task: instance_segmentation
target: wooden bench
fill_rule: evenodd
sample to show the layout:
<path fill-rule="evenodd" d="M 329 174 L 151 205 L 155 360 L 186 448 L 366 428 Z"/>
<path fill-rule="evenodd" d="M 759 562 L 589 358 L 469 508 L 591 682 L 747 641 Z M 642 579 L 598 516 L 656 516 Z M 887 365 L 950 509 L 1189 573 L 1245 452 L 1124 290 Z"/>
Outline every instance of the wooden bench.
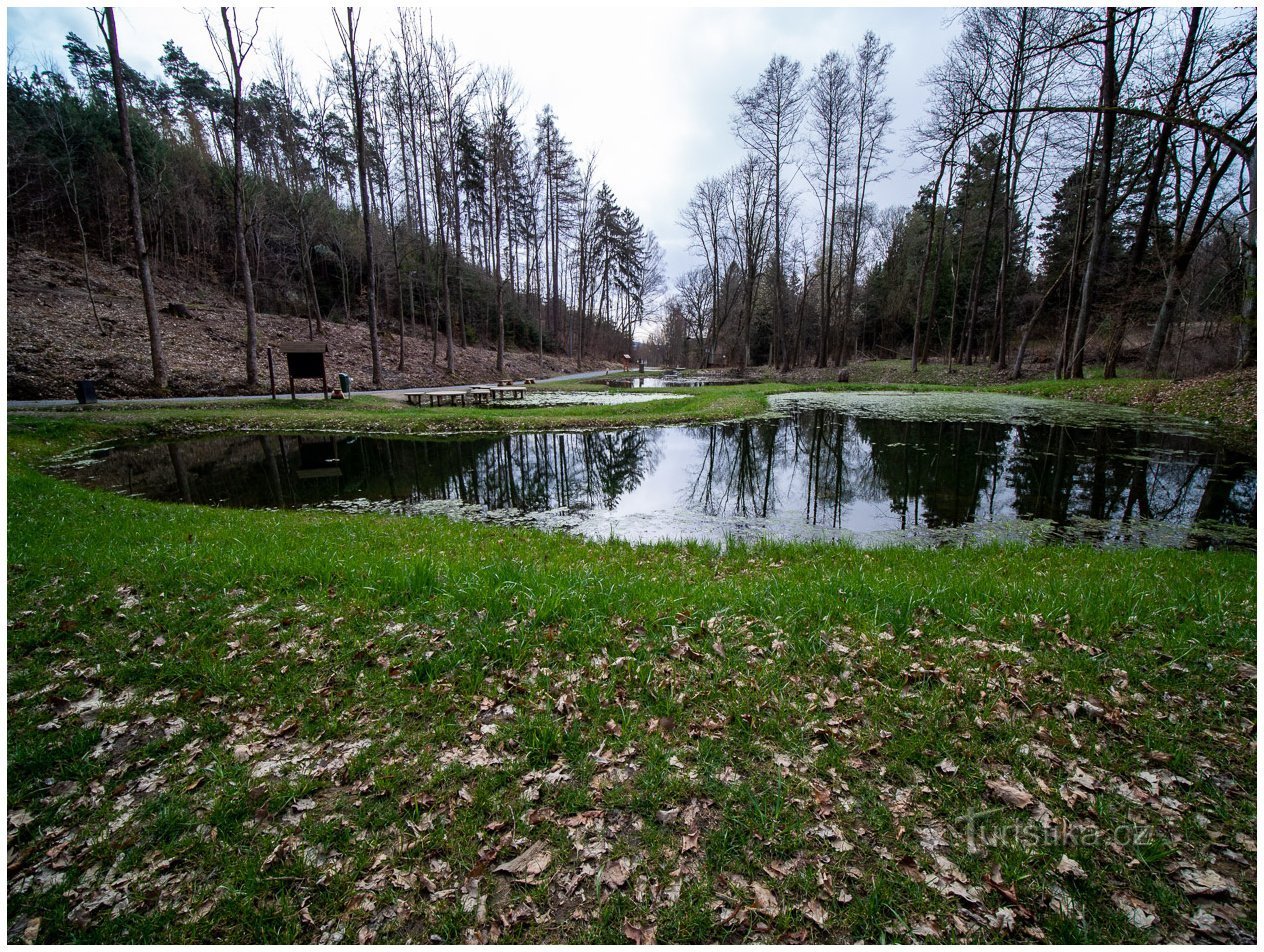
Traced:
<path fill-rule="evenodd" d="M 525 399 L 525 386 L 502 385 L 491 388 L 491 394 L 494 400 L 519 399 Z"/>
<path fill-rule="evenodd" d="M 451 405 L 455 405 L 458 399 L 462 405 L 466 404 L 467 389 L 463 388 L 453 388 L 451 389 L 405 391 L 405 397 L 410 405 L 420 406 L 423 398 L 428 399 L 430 406 L 442 406 L 445 400 Z"/>
<path fill-rule="evenodd" d="M 488 405 L 494 400 L 525 399 L 525 386 L 506 386 L 453 388 L 429 390 L 419 390 L 405 391 L 404 395 L 409 405 L 421 406 L 424 399 L 428 400 L 431 407 L 442 406 L 445 401 L 450 405 L 455 406 L 459 400 L 461 405 Z"/>

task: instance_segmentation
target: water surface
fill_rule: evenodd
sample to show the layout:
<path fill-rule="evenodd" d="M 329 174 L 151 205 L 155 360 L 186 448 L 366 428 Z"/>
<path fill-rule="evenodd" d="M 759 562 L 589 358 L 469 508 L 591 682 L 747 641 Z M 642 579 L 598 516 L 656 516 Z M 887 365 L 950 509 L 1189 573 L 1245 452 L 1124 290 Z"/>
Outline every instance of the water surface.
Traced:
<path fill-rule="evenodd" d="M 601 539 L 610 536 L 633 540 L 844 539 L 867 545 L 906 541 L 939 544 L 998 539 L 1124 545 L 1253 547 L 1255 543 L 1256 474 L 1254 458 L 1225 446 L 1195 424 L 1156 420 L 1133 411 L 986 395 L 838 394 L 780 396 L 765 417 L 716 425 L 410 439 L 319 434 L 233 436 L 99 449 L 66 471 L 82 483 L 159 500 L 259 508 L 313 507 L 412 514 L 434 513 L 568 529 Z"/>

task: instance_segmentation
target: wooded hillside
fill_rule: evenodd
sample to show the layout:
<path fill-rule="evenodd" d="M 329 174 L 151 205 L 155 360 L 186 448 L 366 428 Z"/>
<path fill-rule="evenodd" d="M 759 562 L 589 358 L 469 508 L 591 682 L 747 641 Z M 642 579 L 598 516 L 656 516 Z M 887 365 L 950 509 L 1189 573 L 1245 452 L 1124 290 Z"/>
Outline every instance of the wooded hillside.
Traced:
<path fill-rule="evenodd" d="M 519 115 L 522 94 L 510 74 L 478 68 L 428 29 L 421 11 L 401 11 L 392 37 L 364 37 L 354 10 L 337 16 L 343 56 L 313 87 L 297 74 L 280 43 L 264 50 L 250 13 L 226 9 L 205 24 L 220 56 L 219 64 L 192 63 L 174 40 L 163 48 L 163 77 L 147 77 L 119 61 L 118 71 L 137 171 L 147 258 L 164 274 L 211 279 L 200 289 L 226 313 L 231 299 L 239 309 L 241 371 L 223 374 L 229 385 L 260 389 L 264 314 L 297 317 L 305 334 L 309 317 L 316 335 L 339 335 L 338 325 L 358 322 L 368 330 L 369 369 L 364 383 L 424 379 L 437 358 L 450 379 L 464 372 L 466 348 L 492 347 L 498 368 L 516 348 L 574 369 L 625 352 L 661 279 L 657 241 L 599 178 L 595 159 L 575 156 L 547 106 L 537 118 L 530 140 Z M 111 350 L 109 327 L 91 290 L 111 270 L 132 259 L 125 150 L 109 48 L 70 33 L 65 44 L 72 76 L 48 70 L 8 75 L 9 240 L 15 268 L 14 240 L 59 257 L 74 253 L 80 273 L 47 280 L 81 288 L 88 305 L 83 354 Z M 10 375 L 13 394 L 29 392 L 27 377 L 14 364 L 44 351 L 46 337 L 34 313 L 10 323 Z M 196 365 L 163 380 L 155 359 L 152 389 L 184 387 Z M 241 71 L 266 59 L 265 78 L 245 86 Z M 100 16 L 102 40 L 114 29 L 107 13 Z M 163 333 L 181 330 L 164 318 Z"/>

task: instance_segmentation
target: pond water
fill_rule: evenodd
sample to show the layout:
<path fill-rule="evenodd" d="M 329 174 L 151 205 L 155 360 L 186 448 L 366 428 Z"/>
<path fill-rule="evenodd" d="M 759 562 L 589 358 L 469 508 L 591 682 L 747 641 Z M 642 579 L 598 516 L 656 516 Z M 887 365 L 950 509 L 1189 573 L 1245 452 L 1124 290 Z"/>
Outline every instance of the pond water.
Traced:
<path fill-rule="evenodd" d="M 1253 458 L 1188 425 L 1161 423 L 1136 413 L 1056 402 L 973 395 L 846 394 L 786 395 L 764 417 L 714 425 L 411 439 L 320 434 L 235 436 L 99 448 L 59 471 L 85 484 L 159 500 L 260 508 L 312 507 L 408 514 L 433 513 L 567 529 L 592 537 L 638 540 L 845 539 L 867 546 L 907 541 L 933 545 L 1007 539 L 1037 542 L 1254 548 L 1257 475 Z"/>
<path fill-rule="evenodd" d="M 689 377 L 677 375 L 650 375 L 609 379 L 606 383 L 609 387 L 639 389 L 660 389 L 673 387 L 684 388 L 740 384 L 747 381 L 709 377 Z"/>

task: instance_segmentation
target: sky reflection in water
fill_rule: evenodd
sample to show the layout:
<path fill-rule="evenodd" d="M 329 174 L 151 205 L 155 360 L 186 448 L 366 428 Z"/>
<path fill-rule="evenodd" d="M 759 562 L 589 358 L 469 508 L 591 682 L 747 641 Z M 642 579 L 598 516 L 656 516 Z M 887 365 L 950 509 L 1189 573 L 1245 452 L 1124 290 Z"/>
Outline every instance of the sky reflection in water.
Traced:
<path fill-rule="evenodd" d="M 431 512 L 568 529 L 596 538 L 614 537 L 632 540 L 847 539 L 867 545 L 913 540 L 931 544 L 997 539 L 1125 545 L 1255 546 L 1256 475 L 1254 460 L 1197 433 L 1149 429 L 1153 420 L 1134 414 L 1070 415 L 1064 405 L 1044 411 L 1045 402 L 999 399 L 915 400 L 849 394 L 778 401 L 784 415 L 705 426 L 411 439 L 275 435 L 239 436 L 102 450 L 70 472 L 81 482 L 161 500 L 248 507 L 316 507 L 415 514 Z"/>

